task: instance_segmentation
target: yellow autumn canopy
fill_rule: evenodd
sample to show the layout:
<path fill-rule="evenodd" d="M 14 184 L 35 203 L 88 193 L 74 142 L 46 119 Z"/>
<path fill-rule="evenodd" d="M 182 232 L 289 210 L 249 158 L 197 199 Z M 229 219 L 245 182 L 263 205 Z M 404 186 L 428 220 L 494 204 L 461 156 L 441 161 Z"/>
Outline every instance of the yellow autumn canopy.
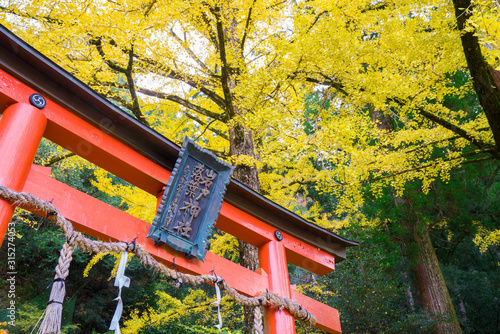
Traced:
<path fill-rule="evenodd" d="M 12 0 L 2 8 L 1 21 L 29 43 L 96 90 L 121 105 L 141 120 L 178 143 L 186 134 L 233 163 L 260 167 L 261 189 L 271 198 L 289 207 L 297 206 L 296 192 L 307 184 L 313 184 L 320 190 L 340 197 L 339 213 L 355 208 L 363 201 L 359 190 L 362 183 L 373 182 L 381 186 L 390 183 L 401 192 L 407 180 L 423 179 L 424 191 L 436 177 L 447 178 L 451 169 L 464 161 L 482 157 L 480 148 L 470 148 L 471 141 L 479 141 L 485 148 L 495 144 L 486 118 L 481 109 L 463 110 L 445 102 L 447 96 L 462 96 L 472 90 L 472 84 L 453 85 L 453 74 L 467 70 L 451 1 L 333 1 L 329 0 L 293 1 L 244 0 L 238 1 L 160 1 L 120 0 L 82 1 L 37 0 L 29 2 Z M 494 2 L 478 0 L 469 29 L 477 29 L 492 67 L 498 53 L 498 10 Z M 230 151 L 230 131 L 237 123 L 251 131 L 256 154 Z M 330 217 L 318 215 L 318 207 L 314 206 L 308 214 L 325 227 L 331 225 Z M 385 119 L 393 125 L 390 132 L 378 125 Z"/>

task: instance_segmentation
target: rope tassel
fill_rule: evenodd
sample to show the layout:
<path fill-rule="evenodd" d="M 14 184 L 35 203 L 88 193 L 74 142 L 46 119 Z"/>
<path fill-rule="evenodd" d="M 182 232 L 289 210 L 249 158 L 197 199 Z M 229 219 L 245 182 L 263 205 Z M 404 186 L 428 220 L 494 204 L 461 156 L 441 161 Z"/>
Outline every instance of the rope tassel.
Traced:
<path fill-rule="evenodd" d="M 52 288 L 47 308 L 46 307 L 45 316 L 38 330 L 38 333 L 43 334 L 60 334 L 63 302 L 66 293 L 65 284 L 65 280 L 69 273 L 69 268 L 72 258 L 74 248 L 67 242 L 65 242 L 60 254 L 59 260 L 55 270 L 56 274 L 52 283 Z"/>
<path fill-rule="evenodd" d="M 264 334 L 263 327 L 263 316 L 262 311 L 260 307 L 255 307 L 254 312 L 254 328 L 255 334 Z"/>

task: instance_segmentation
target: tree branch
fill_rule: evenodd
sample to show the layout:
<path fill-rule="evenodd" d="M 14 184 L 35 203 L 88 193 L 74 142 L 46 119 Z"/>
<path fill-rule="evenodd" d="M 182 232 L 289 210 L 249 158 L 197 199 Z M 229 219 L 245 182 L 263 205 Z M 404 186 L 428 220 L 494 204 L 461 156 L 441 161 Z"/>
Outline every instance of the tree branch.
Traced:
<path fill-rule="evenodd" d="M 311 24 L 306 31 L 306 34 L 308 34 L 314 26 L 319 20 L 321 16 L 329 12 L 325 10 L 325 11 L 320 12 L 322 13 L 317 14 L 314 20 Z"/>
<path fill-rule="evenodd" d="M 484 149 L 487 145 L 483 142 L 475 138 L 466 131 L 458 126 L 453 124 L 452 123 L 429 112 L 418 106 L 419 113 L 428 119 L 434 122 L 455 133 L 461 137 L 467 140 L 476 146 L 480 149 Z"/>
<path fill-rule="evenodd" d="M 271 10 L 287 2 L 287 0 L 282 0 L 270 5 L 267 7 L 266 8 L 267 10 Z"/>
<path fill-rule="evenodd" d="M 109 67 L 115 71 L 125 74 L 127 73 L 127 68 L 122 67 L 120 66 L 114 62 L 108 59 L 104 52 L 102 45 L 102 39 L 101 37 L 97 37 L 95 38 L 91 38 L 90 42 L 90 45 L 94 45 L 96 48 L 99 54 L 103 60 Z"/>
<path fill-rule="evenodd" d="M 308 82 L 314 83 L 326 86 L 332 87 L 346 96 L 349 96 L 349 93 L 345 90 L 345 86 L 342 83 L 335 81 L 327 76 L 321 73 L 317 73 L 322 76 L 324 80 L 320 80 L 315 78 L 310 77 L 306 77 L 305 80 Z"/>
<path fill-rule="evenodd" d="M 253 0 L 252 4 L 249 9 L 245 26 L 245 28 L 240 47 L 241 52 L 243 53 L 246 40 L 248 33 L 248 29 L 251 21 L 251 17 L 253 9 L 254 6 L 257 0 Z"/>
<path fill-rule="evenodd" d="M 206 25 L 208 34 L 209 36 L 209 40 L 211 41 L 217 52 L 219 51 L 219 47 L 216 33 L 215 34 L 211 21 L 210 23 L 210 19 L 208 16 L 205 12 L 201 12 L 201 16 L 202 22 Z M 205 6 L 208 6 L 208 4 L 205 4 Z"/>
<path fill-rule="evenodd" d="M 485 149 L 489 147 L 484 142 L 474 137 L 466 131 L 458 126 L 427 111 L 421 107 L 414 107 L 421 115 L 435 123 L 440 125 L 449 130 L 455 133 L 461 137 L 465 139 L 482 150 L 487 150 Z M 307 81 L 323 85 L 327 85 L 334 88 L 338 91 L 347 96 L 349 95 L 345 89 L 344 90 L 345 86 L 341 83 L 334 81 L 322 73 L 318 73 L 326 79 L 323 82 L 314 78 L 306 78 Z M 407 102 L 403 99 L 396 97 L 388 98 L 388 100 L 396 103 L 401 106 L 404 106 Z M 500 159 L 500 156 L 496 150 L 497 149 L 490 150 L 489 148 L 487 151 L 496 159 Z M 360 87 L 360 91 L 364 91 L 364 89 Z M 491 129 L 491 122 L 490 127 Z"/>
<path fill-rule="evenodd" d="M 71 157 L 75 155 L 75 153 L 68 151 L 61 155 L 56 157 L 54 157 L 48 161 L 41 164 L 41 166 L 47 167 L 51 166 L 56 163 L 67 158 Z"/>
<path fill-rule="evenodd" d="M 185 116 L 191 119 L 196 122 L 202 126 L 207 126 L 208 130 L 227 140 L 229 140 L 227 134 L 219 130 L 213 128 L 209 128 L 209 126 L 213 122 L 209 122 L 211 123 L 207 125 L 208 124 L 202 121 L 202 120 L 186 111 L 184 111 Z"/>
<path fill-rule="evenodd" d="M 119 84 L 116 82 L 103 82 L 98 80 L 94 78 L 96 82 L 89 82 L 89 86 L 94 89 L 99 88 L 108 88 L 107 92 L 101 92 L 102 95 L 109 99 L 113 99 L 118 103 L 120 107 L 122 107 L 126 109 L 132 113 L 133 105 L 130 101 L 126 100 L 115 91 L 110 88 L 117 88 L 125 90 L 128 90 L 128 84 Z"/>
<path fill-rule="evenodd" d="M 455 133 L 461 137 L 467 140 L 471 143 L 476 146 L 480 149 L 484 151 L 488 150 L 491 155 L 496 159 L 500 159 L 500 155 L 496 151 L 496 149 L 491 149 L 482 141 L 474 137 L 466 131 L 460 127 L 454 124 L 425 110 L 421 107 L 415 107 L 421 115 L 435 123 L 440 125 L 445 128 Z M 406 103 L 406 101 L 396 98 L 391 100 L 402 106 Z"/>
<path fill-rule="evenodd" d="M 193 111 L 208 117 L 213 118 L 224 123 L 227 122 L 226 116 L 224 113 L 220 114 L 211 111 L 202 107 L 196 105 L 187 100 L 173 94 L 169 94 L 148 89 L 140 87 L 136 87 L 137 92 L 149 96 L 157 98 L 171 101 L 179 104 Z M 99 87 L 103 87 L 105 86 L 110 88 L 129 89 L 128 84 L 122 84 L 115 82 L 105 82 L 96 80 L 95 86 Z M 107 97 L 112 98 L 120 102 L 120 104 L 124 106 L 130 110 L 133 108 L 132 104 L 125 100 L 110 89 L 107 94 L 103 94 Z"/>
<path fill-rule="evenodd" d="M 205 87 L 209 85 L 204 79 L 198 78 L 195 79 L 187 75 L 181 74 L 176 72 L 169 67 L 162 64 L 157 61 L 135 54 L 134 56 L 138 58 L 144 65 L 148 65 L 156 69 L 156 73 L 162 75 L 157 71 L 159 70 L 163 71 L 165 77 L 176 80 L 181 81 L 194 88 L 199 90 L 208 97 L 215 103 L 224 110 L 226 110 L 226 105 L 224 99 L 209 89 Z"/>
<path fill-rule="evenodd" d="M 173 30 L 174 29 L 170 29 L 170 35 L 176 40 L 201 68 L 211 75 L 212 73 L 205 63 L 200 60 L 199 58 L 186 44 Z"/>
<path fill-rule="evenodd" d="M 149 16 L 149 15 L 157 1 L 158 0 L 155 0 L 151 1 L 151 2 L 146 9 L 145 14 L 144 12 L 144 16 Z"/>
<path fill-rule="evenodd" d="M 210 125 L 216 121 L 215 119 L 212 119 L 205 127 L 201 134 L 197 136 L 197 139 L 196 137 L 195 141 L 197 140 L 209 129 Z"/>
<path fill-rule="evenodd" d="M 386 175 L 373 178 L 368 178 L 365 182 L 369 183 L 378 181 L 396 176 L 403 174 L 428 168 L 437 165 L 441 163 L 455 160 L 468 157 L 477 155 L 483 153 L 487 153 L 483 151 L 476 151 L 474 152 L 470 152 L 457 157 L 450 158 L 435 162 L 428 163 L 417 167 L 391 173 Z M 493 159 L 490 155 L 489 157 L 485 157 L 472 160 L 468 160 L 461 163 L 462 164 L 467 164 L 480 162 Z"/>
<path fill-rule="evenodd" d="M 141 122 L 149 127 L 151 127 L 150 123 L 149 123 L 144 115 L 141 110 L 140 107 L 137 95 L 133 78 L 133 60 L 134 56 L 133 47 L 132 45 L 131 48 L 128 53 L 129 53 L 129 58 L 127 70 L 125 74 L 127 79 L 128 85 L 132 100 L 132 111 L 136 118 L 140 120 Z"/>
<path fill-rule="evenodd" d="M 384 9 L 389 5 L 384 1 L 378 1 L 380 2 L 375 2 L 368 4 L 365 8 L 361 10 L 361 13 L 365 13 L 369 11 L 374 11 Z"/>
<path fill-rule="evenodd" d="M 185 107 L 203 115 L 210 117 L 222 122 L 226 122 L 225 115 L 216 113 L 196 105 L 187 100 L 173 94 L 167 94 L 162 92 L 158 92 L 144 88 L 138 87 L 138 91 L 141 93 L 149 96 L 167 100 L 177 103 Z"/>
<path fill-rule="evenodd" d="M 132 103 L 131 103 L 123 98 L 123 97 L 118 95 L 111 92 L 108 92 L 108 94 L 106 94 L 106 97 L 110 98 L 116 101 L 121 107 L 127 109 L 130 113 L 134 114 L 133 113 L 132 111 L 133 107 Z"/>
<path fill-rule="evenodd" d="M 214 13 L 216 17 L 216 21 L 217 35 L 219 43 L 219 52 L 222 65 L 222 73 L 221 82 L 224 95 L 226 103 L 226 109 L 228 112 L 229 119 L 230 118 L 234 117 L 235 113 L 234 107 L 233 105 L 232 96 L 229 85 L 230 75 L 230 69 L 227 58 L 225 41 L 226 41 L 223 27 L 222 23 L 222 19 L 220 16 L 220 7 L 215 7 Z"/>
<path fill-rule="evenodd" d="M 410 153 L 418 150 L 428 146 L 444 142 L 445 141 L 454 141 L 454 140 L 462 138 L 462 136 L 457 136 L 459 135 L 443 139 L 433 141 L 421 144 L 416 147 L 414 147 L 405 152 L 406 153 Z M 489 130 L 489 126 L 488 128 L 481 128 L 476 131 L 484 131 Z"/>
<path fill-rule="evenodd" d="M 6 13 L 12 14 L 20 17 L 27 18 L 35 20 L 44 20 L 50 23 L 61 25 L 65 22 L 63 20 L 51 18 L 50 16 L 38 16 L 20 12 L 15 9 L 10 8 L 2 6 L 0 6 L 0 11 Z"/>

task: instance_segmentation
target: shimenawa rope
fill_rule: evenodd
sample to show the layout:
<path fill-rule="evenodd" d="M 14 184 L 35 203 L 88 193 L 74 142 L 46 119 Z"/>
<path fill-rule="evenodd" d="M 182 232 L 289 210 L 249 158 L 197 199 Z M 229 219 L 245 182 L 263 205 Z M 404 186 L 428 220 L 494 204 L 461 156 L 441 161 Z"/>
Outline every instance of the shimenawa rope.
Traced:
<path fill-rule="evenodd" d="M 201 275 L 197 276 L 178 272 L 165 266 L 154 259 L 141 245 L 134 242 L 131 250 L 130 243 L 120 242 L 104 242 L 91 240 L 73 229 L 73 225 L 61 215 L 55 206 L 50 202 L 44 201 L 28 193 L 13 191 L 0 184 L 0 196 L 11 203 L 18 206 L 29 206 L 38 210 L 45 212 L 50 219 L 63 230 L 67 240 L 64 244 L 56 271 L 56 278 L 54 279 L 52 291 L 48 307 L 55 304 L 51 309 L 56 310 L 62 310 L 62 301 L 65 291 L 64 281 L 58 278 L 65 279 L 69 272 L 69 265 L 74 246 L 88 252 L 98 253 L 105 252 L 113 252 L 120 253 L 126 251 L 133 252 L 142 264 L 152 268 L 166 276 L 182 282 L 198 285 L 204 283 L 214 284 L 222 279 L 213 275 Z M 232 287 L 222 280 L 219 285 L 226 293 L 230 297 L 238 303 L 243 305 L 275 307 L 281 310 L 285 309 L 292 315 L 299 320 L 310 326 L 314 326 L 317 320 L 314 315 L 303 308 L 294 300 L 276 295 L 267 291 L 262 293 L 257 297 L 247 297 L 239 293 Z M 59 329 L 55 332 L 50 329 L 43 334 L 60 333 Z M 47 314 L 45 318 L 51 323 L 52 315 Z"/>

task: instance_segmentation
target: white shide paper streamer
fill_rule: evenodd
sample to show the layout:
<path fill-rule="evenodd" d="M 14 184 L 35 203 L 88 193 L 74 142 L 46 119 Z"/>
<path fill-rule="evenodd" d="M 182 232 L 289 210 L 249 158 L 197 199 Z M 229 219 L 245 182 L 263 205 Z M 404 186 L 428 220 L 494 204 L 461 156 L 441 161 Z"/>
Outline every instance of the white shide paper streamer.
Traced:
<path fill-rule="evenodd" d="M 124 251 L 121 255 L 120 261 L 115 279 L 114 286 L 119 288 L 118 298 L 113 299 L 118 301 L 118 303 L 113 317 L 110 325 L 109 330 L 114 330 L 114 334 L 121 334 L 119 326 L 119 321 L 121 317 L 123 309 L 123 303 L 121 297 L 121 293 L 122 287 L 129 287 L 130 283 L 130 278 L 123 275 L 126 267 L 128 255 L 128 253 Z"/>
<path fill-rule="evenodd" d="M 220 312 L 221 294 L 220 295 L 219 281 L 215 282 L 216 296 L 217 300 L 214 302 L 210 304 L 218 306 L 217 307 L 218 312 L 218 316 L 219 324 L 213 326 L 216 328 L 220 331 L 222 327 L 222 320 Z"/>

